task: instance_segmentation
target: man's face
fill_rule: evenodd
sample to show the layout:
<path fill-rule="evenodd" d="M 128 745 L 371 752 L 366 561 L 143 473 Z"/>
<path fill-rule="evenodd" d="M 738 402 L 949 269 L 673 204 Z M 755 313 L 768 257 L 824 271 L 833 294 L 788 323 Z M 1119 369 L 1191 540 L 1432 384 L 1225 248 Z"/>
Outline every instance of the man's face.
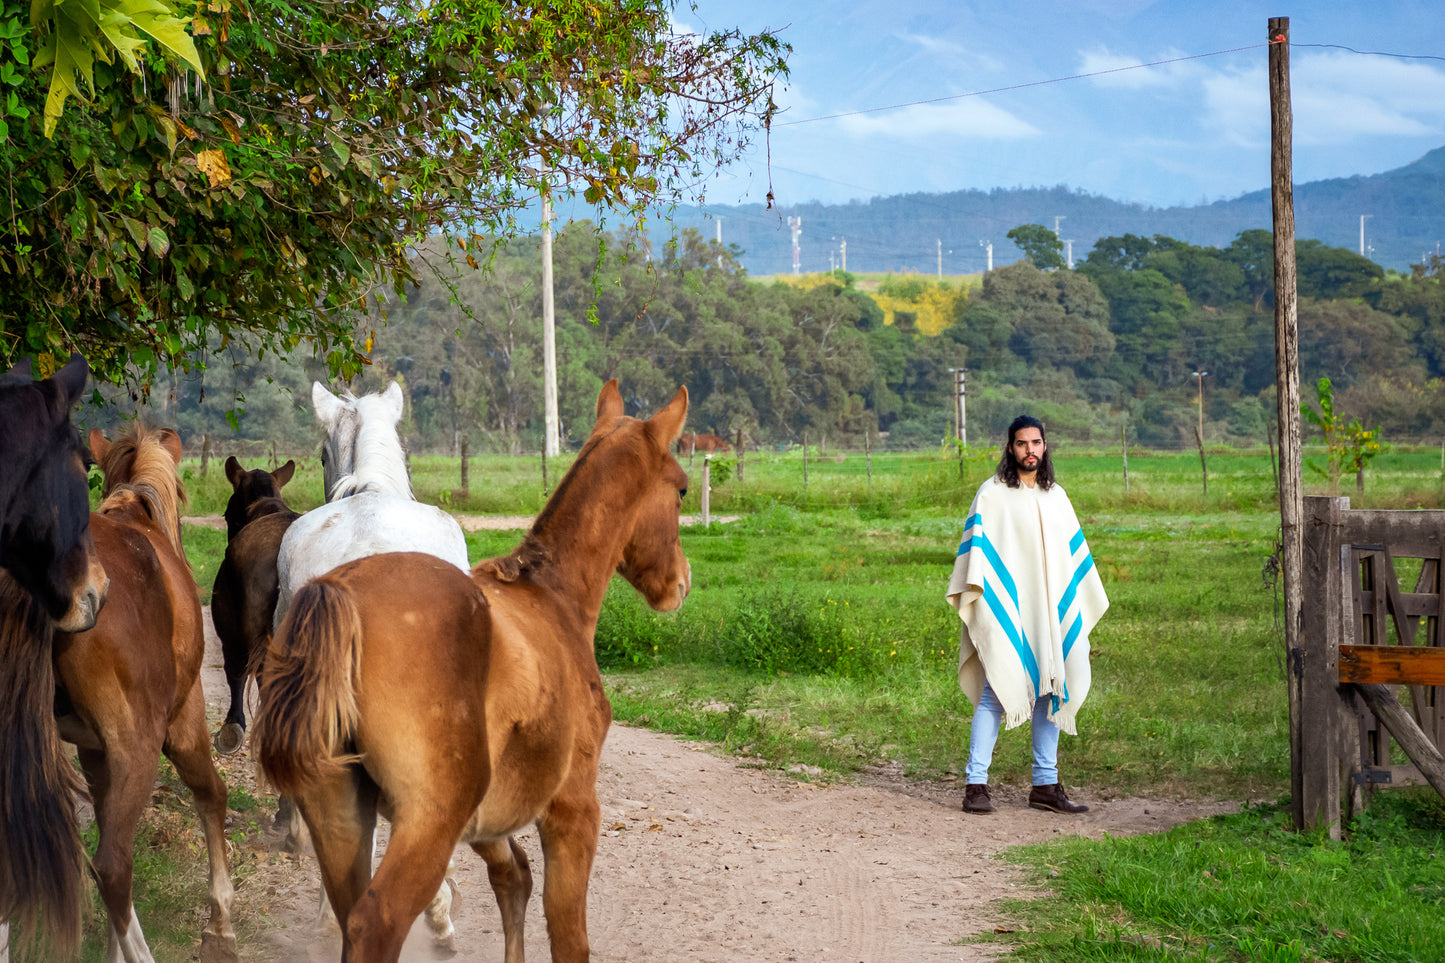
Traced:
<path fill-rule="evenodd" d="M 1020 473 L 1031 473 L 1036 472 L 1047 449 L 1042 433 L 1037 427 L 1025 426 L 1016 432 L 1010 447 L 1016 465 Z"/>

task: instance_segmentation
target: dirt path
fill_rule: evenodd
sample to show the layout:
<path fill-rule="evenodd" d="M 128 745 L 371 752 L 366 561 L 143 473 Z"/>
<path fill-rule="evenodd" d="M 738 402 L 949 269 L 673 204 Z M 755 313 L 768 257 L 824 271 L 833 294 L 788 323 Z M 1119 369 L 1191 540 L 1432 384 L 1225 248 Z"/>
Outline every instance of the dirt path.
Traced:
<path fill-rule="evenodd" d="M 1070 833 L 1093 837 L 1159 831 L 1177 823 L 1231 809 L 1230 804 L 1084 797 L 1095 809 L 1080 817 L 1066 817 L 1027 809 L 1026 790 L 1005 787 L 998 794 L 999 812 L 983 818 L 960 813 L 958 788 L 912 783 L 879 772 L 865 785 L 816 786 L 719 756 L 704 745 L 618 724 L 604 747 L 599 785 L 604 825 L 590 886 L 589 927 L 594 959 L 603 963 L 732 963 L 737 960 L 881 963 L 985 960 L 994 958 L 989 946 L 955 944 L 1006 923 L 994 901 L 1021 893 L 1021 880 L 996 855 L 1008 847 Z M 339 940 L 314 926 L 319 881 L 313 859 L 270 856 L 236 896 L 276 922 L 264 945 L 247 948 L 247 959 L 302 963 L 339 959 Z M 503 948 L 498 915 L 480 859 L 463 847 L 455 856 L 460 899 L 454 912 L 459 960 L 502 960 Z M 535 831 L 519 839 L 531 858 L 536 886 L 526 921 L 529 959 L 550 959 L 541 907 L 542 864 Z M 220 655 L 211 635 L 203 683 L 214 704 L 224 696 Z M 424 924 L 415 924 L 403 959 L 412 963 L 435 959 Z M 228 779 L 248 779 L 249 761 L 239 755 L 228 760 Z"/>

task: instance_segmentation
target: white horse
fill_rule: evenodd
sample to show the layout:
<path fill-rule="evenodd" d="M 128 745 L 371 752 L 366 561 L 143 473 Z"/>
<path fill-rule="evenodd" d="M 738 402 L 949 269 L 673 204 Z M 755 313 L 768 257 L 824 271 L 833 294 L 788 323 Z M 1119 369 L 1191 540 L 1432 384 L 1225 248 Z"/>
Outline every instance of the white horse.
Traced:
<path fill-rule="evenodd" d="M 415 501 L 396 427 L 404 410 L 401 386 L 394 381 L 383 393 L 356 397 L 345 391 L 339 398 L 318 382 L 313 384 L 312 399 L 318 420 L 328 433 L 322 447 L 323 477 L 328 503 L 302 515 L 288 529 L 280 545 L 277 562 L 278 598 L 272 625 L 279 626 L 296 592 L 308 581 L 344 563 L 367 556 L 391 552 L 421 552 L 442 558 L 466 573 L 471 570 L 464 535 L 458 522 L 444 510 Z M 437 947 L 452 952 L 455 931 L 449 915 L 455 886 L 449 865 L 447 877 L 425 913 Z M 296 810 L 285 799 L 277 820 L 288 824 L 288 846 L 303 849 L 306 830 Z M 320 920 L 332 917 L 323 888 Z"/>

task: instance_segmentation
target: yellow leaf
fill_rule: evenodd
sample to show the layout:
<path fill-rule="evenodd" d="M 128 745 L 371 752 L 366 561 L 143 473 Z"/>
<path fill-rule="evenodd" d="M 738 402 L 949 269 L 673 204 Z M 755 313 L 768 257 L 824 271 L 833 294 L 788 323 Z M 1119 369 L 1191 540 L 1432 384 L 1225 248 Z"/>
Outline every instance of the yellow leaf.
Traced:
<path fill-rule="evenodd" d="M 223 187 L 228 184 L 232 177 L 226 157 L 222 150 L 213 148 L 200 151 L 195 154 L 197 168 L 208 177 L 209 185 L 213 188 Z"/>

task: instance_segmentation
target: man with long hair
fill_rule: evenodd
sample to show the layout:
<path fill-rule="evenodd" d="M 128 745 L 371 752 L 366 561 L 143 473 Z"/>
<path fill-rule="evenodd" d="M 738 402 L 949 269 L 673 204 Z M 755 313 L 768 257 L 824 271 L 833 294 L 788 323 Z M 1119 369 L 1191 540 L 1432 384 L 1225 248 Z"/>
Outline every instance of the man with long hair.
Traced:
<path fill-rule="evenodd" d="M 1090 688 L 1088 635 L 1109 604 L 1076 516 L 1064 490 L 1056 481 L 1042 422 L 1022 414 L 1011 423 L 996 472 L 979 488 L 973 500 L 946 595 L 962 619 L 958 680 L 974 706 L 963 811 L 982 815 L 995 811 L 988 784 L 988 772 L 999 730 L 1030 720 L 1033 746 L 1032 788 L 1027 801 L 1032 808 L 1070 814 L 1086 812 L 1089 807 L 1070 801 L 1058 776 L 1057 755 L 1059 732 L 1075 733 L 1075 717 Z"/>

